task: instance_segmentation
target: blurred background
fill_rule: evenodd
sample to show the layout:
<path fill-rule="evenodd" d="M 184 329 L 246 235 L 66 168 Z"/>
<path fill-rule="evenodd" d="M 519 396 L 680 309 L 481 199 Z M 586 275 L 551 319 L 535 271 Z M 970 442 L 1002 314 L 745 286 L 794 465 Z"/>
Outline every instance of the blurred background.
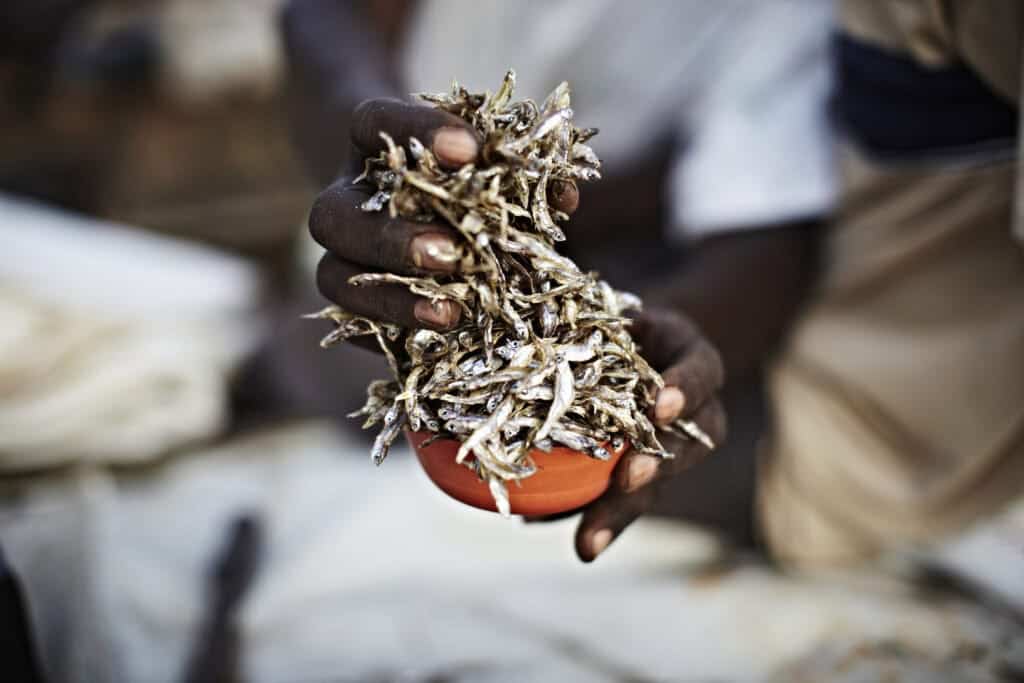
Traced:
<path fill-rule="evenodd" d="M 387 371 L 377 356 L 357 349 L 322 351 L 315 345 L 325 329 L 298 316 L 323 307 L 312 276 L 319 251 L 304 231 L 307 212 L 326 175 L 300 155 L 310 142 L 292 86 L 307 75 L 290 71 L 279 0 L 7 0 L 0 10 L 0 541 L 7 658 L 49 681 L 713 681 L 1024 680 L 1024 572 L 1002 558 L 1024 554 L 1024 522 L 1019 511 L 1007 514 L 997 529 L 972 529 L 922 558 L 916 549 L 868 566 L 810 574 L 779 571 L 759 554 L 678 518 L 671 500 L 634 526 L 596 565 L 580 565 L 572 550 L 573 520 L 529 525 L 466 508 L 437 492 L 404 446 L 378 470 L 369 463 L 367 438 L 341 416 L 359 406 L 366 381 Z M 402 91 L 443 88 L 451 66 L 422 45 L 444 16 L 445 3 L 405 20 L 411 2 L 354 3 L 376 22 L 382 46 L 397 42 L 410 21 L 420 21 L 417 68 L 403 70 L 417 81 Z M 732 391 L 731 453 L 753 453 L 765 424 L 757 378 Z M 688 256 L 687 240 L 653 235 L 632 240 L 633 270 L 656 269 Z M 535 65 L 519 65 L 526 95 L 543 95 L 549 74 L 575 79 L 568 52 L 534 53 Z M 623 134 L 595 96 L 592 109 L 607 138 L 611 166 L 631 175 Z M 578 254 L 617 281 L 629 278 L 613 240 L 603 253 Z M 483 59 L 464 70 L 471 88 L 494 88 L 504 72 Z M 727 463 L 731 486 L 719 495 L 748 495 L 753 474 Z M 602 80 L 579 69 L 579 92 L 600 90 Z M 691 10 L 695 25 L 729 25 L 707 12 Z M 652 155 L 653 178 L 668 174 L 673 160 Z M 339 38 L 339 50 L 371 50 L 350 37 Z M 587 95 L 581 94 L 576 118 L 587 124 Z M 827 11 L 817 26 L 822 41 L 829 30 Z M 652 216 L 674 211 L 652 199 Z M 381 71 L 404 69 L 381 56 Z M 753 514 L 737 502 L 734 515 Z"/>
<path fill-rule="evenodd" d="M 3 160 L 2 176 L 5 189 L 58 206 L 150 231 L 216 246 L 266 264 L 286 263 L 311 195 L 289 142 L 283 111 L 284 64 L 275 18 L 280 2 L 78 2 L 15 3 L 6 12 L 18 31 L 6 33 L 9 58 L 4 65 Z"/>

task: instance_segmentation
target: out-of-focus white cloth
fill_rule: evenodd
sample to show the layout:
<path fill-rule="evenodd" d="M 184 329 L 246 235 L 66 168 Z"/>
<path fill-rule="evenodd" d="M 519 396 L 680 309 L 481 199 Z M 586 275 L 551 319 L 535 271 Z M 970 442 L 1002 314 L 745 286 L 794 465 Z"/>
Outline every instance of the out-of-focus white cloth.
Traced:
<path fill-rule="evenodd" d="M 623 169 L 672 137 L 679 143 L 673 171 L 665 184 L 673 209 L 675 235 L 696 238 L 721 231 L 759 226 L 828 213 L 837 192 L 826 103 L 830 86 L 828 42 L 832 18 L 832 0 L 697 0 L 617 2 L 610 0 L 524 0 L 512 3 L 495 0 L 429 0 L 423 3 L 411 29 L 402 63 L 406 83 L 420 92 L 446 90 L 453 76 L 473 89 L 495 89 L 507 67 L 515 68 L 520 76 L 516 95 L 540 99 L 563 79 L 571 82 L 577 123 L 602 129 L 592 145 L 610 169 Z"/>
<path fill-rule="evenodd" d="M 209 568 L 222 551 L 229 522 L 242 511 L 260 515 L 265 529 L 264 561 L 240 614 L 244 679 L 257 683 L 460 680 L 481 682 L 671 680 L 759 681 L 780 666 L 830 640 L 897 643 L 918 658 L 940 662 L 967 647 L 998 655 L 1008 638 L 1020 638 L 1020 631 L 983 609 L 955 600 L 924 599 L 906 586 L 876 577 L 797 579 L 754 565 L 723 573 L 688 575 L 685 570 L 714 557 L 714 545 L 680 525 L 646 518 L 639 521 L 593 565 L 577 561 L 570 544 L 576 520 L 528 525 L 467 507 L 444 496 L 430 483 L 407 448 L 396 448 L 382 468 L 370 464 L 363 444 L 345 440 L 325 425 L 306 425 L 254 435 L 167 461 L 160 468 L 106 468 L 84 465 L 63 478 L 48 477 L 19 496 L 0 496 L 0 533 L 12 565 L 24 580 L 49 679 L 55 683 L 153 683 L 178 680 L 207 606 Z"/>
<path fill-rule="evenodd" d="M 226 416 L 226 387 L 229 372 L 256 335 L 254 313 L 259 284 L 255 271 L 239 260 L 210 250 L 0 196 L 0 472 L 28 470 L 85 460 L 119 463 L 145 461 L 182 445 L 216 435 Z"/>

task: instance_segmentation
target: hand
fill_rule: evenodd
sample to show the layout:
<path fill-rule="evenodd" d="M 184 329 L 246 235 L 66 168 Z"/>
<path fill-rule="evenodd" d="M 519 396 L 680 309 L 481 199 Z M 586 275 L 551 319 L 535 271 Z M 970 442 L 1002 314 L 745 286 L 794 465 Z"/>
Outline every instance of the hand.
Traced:
<path fill-rule="evenodd" d="M 424 223 L 389 217 L 388 212 L 363 212 L 359 206 L 374 193 L 371 187 L 342 179 L 325 189 L 316 200 L 310 213 L 309 226 L 312 237 L 328 251 L 318 265 L 317 282 L 322 294 L 350 312 L 408 327 L 427 327 L 440 330 L 453 328 L 459 322 L 460 308 L 453 302 L 441 301 L 434 304 L 399 285 L 379 285 L 372 288 L 359 288 L 347 284 L 351 276 L 370 271 L 384 271 L 402 274 L 449 274 L 455 271 L 457 232 L 449 226 L 439 223 Z M 369 100 L 357 107 L 352 116 L 351 138 L 359 159 L 377 155 L 385 147 L 379 132 L 387 132 L 398 144 L 407 145 L 409 137 L 415 137 L 432 150 L 443 167 L 453 170 L 477 160 L 480 144 L 471 126 L 459 117 L 435 108 L 410 104 L 396 100 Z M 550 202 L 556 208 L 570 214 L 578 205 L 578 191 L 572 183 L 557 183 L 552 186 Z"/>
<path fill-rule="evenodd" d="M 631 332 L 646 360 L 662 374 L 666 386 L 658 394 L 652 417 L 656 425 L 665 425 L 681 417 L 695 422 L 718 446 L 726 437 L 726 417 L 717 395 L 724 381 L 722 363 L 718 353 L 689 320 L 666 309 L 652 309 L 642 313 L 634 323 Z M 577 555 L 585 562 L 592 561 L 639 516 L 651 508 L 662 484 L 685 471 L 709 455 L 710 451 L 695 440 L 682 438 L 660 431 L 659 438 L 666 449 L 676 456 L 672 459 L 664 459 L 648 454 L 630 451 L 622 457 L 613 473 L 610 488 L 602 497 L 585 508 L 574 539 Z"/>

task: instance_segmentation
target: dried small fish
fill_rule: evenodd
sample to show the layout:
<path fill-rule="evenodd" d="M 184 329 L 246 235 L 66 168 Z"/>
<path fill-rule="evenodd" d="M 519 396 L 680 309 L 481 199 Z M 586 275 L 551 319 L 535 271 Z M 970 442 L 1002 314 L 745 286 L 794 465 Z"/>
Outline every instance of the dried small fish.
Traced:
<path fill-rule="evenodd" d="M 382 464 L 388 453 L 389 447 L 400 432 L 404 425 L 406 416 L 402 409 L 402 405 L 397 399 L 384 417 L 384 428 L 378 433 L 371 450 L 371 459 L 376 466 Z"/>
<path fill-rule="evenodd" d="M 558 324 L 558 316 L 557 309 L 553 302 L 547 301 L 538 304 L 542 336 L 551 337 L 554 333 Z"/>
<path fill-rule="evenodd" d="M 508 495 L 507 487 L 504 482 L 500 478 L 491 477 L 488 481 L 489 489 L 500 514 L 505 517 L 509 517 L 511 512 L 511 507 Z"/>
<path fill-rule="evenodd" d="M 569 409 L 575 397 L 575 378 L 568 360 L 563 357 L 557 363 L 556 367 L 554 389 L 554 395 L 545 420 L 535 436 L 538 439 L 543 439 L 549 434 L 551 430 L 561 419 Z"/>
<path fill-rule="evenodd" d="M 380 211 L 387 205 L 391 197 L 390 193 L 385 191 L 379 191 L 361 204 L 360 207 L 363 211 Z"/>
<path fill-rule="evenodd" d="M 636 296 L 618 291 L 558 253 L 554 245 L 566 237 L 559 224 L 569 217 L 548 205 L 548 188 L 553 182 L 600 179 L 600 159 L 587 143 L 598 130 L 573 126 L 569 84 L 562 82 L 540 106 L 531 100 L 512 102 L 516 76 L 511 69 L 494 95 L 471 93 L 455 82 L 448 93 L 420 96 L 426 101 L 467 121 L 482 139 L 481 165 L 468 164 L 453 172 L 442 169 L 428 147 L 412 138 L 404 149 L 383 133 L 385 149 L 378 157 L 367 159 L 360 180 L 375 190 L 360 208 L 414 220 L 447 222 L 463 239 L 458 248 L 456 276 L 417 277 L 371 272 L 350 278 L 353 286 L 400 285 L 432 301 L 451 300 L 464 309 L 463 323 L 453 331 L 403 330 L 331 306 L 307 317 L 328 320 L 335 326 L 320 344 L 327 347 L 359 335 L 375 336 L 395 374 L 393 380 L 377 380 L 368 387 L 366 405 L 351 415 L 365 418 L 364 428 L 383 423 L 371 450 L 373 462 L 380 464 L 402 428 L 433 432 L 429 439 L 451 438 L 461 442 L 456 459 L 486 481 L 499 513 L 511 513 L 507 482 L 531 476 L 537 469 L 528 453 L 533 449 L 550 452 L 556 443 L 603 460 L 629 442 L 637 450 L 669 457 L 647 415 L 662 380 L 640 355 L 629 333 L 628 311 L 641 308 Z M 709 438 L 695 424 L 680 419 L 666 429 L 714 448 Z"/>

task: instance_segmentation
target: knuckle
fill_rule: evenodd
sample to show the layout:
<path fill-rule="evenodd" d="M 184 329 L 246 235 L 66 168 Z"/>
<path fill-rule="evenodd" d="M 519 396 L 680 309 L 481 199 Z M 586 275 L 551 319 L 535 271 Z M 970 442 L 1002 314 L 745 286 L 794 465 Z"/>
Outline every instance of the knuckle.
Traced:
<path fill-rule="evenodd" d="M 310 233 L 313 239 L 322 245 L 329 220 L 330 210 L 329 205 L 330 201 L 326 191 L 318 195 L 313 204 L 310 210 L 308 220 L 308 225 Z"/>
<path fill-rule="evenodd" d="M 345 190 L 343 182 L 338 182 L 324 189 L 315 199 L 310 209 L 307 222 L 311 236 L 319 243 L 326 247 L 332 231 L 336 229 L 342 218 L 342 210 L 345 205 L 344 200 Z"/>
<path fill-rule="evenodd" d="M 321 294 L 332 301 L 335 300 L 336 293 L 334 290 L 334 282 L 332 264 L 329 255 L 325 255 L 321 259 L 317 266 L 316 273 L 316 281 L 317 287 Z"/>
<path fill-rule="evenodd" d="M 375 132 L 377 114 L 381 107 L 381 99 L 368 99 L 359 103 L 352 112 L 351 125 L 351 136 L 353 141 L 358 146 L 360 142 L 371 141 L 375 138 Z"/>
<path fill-rule="evenodd" d="M 360 220 L 365 220 L 360 213 L 353 212 L 353 208 L 360 201 L 358 191 L 352 189 L 342 180 L 321 192 L 314 201 L 309 211 L 308 224 L 310 234 L 315 241 L 325 248 L 343 258 L 351 258 L 349 251 L 359 246 L 352 244 L 353 232 Z"/>

